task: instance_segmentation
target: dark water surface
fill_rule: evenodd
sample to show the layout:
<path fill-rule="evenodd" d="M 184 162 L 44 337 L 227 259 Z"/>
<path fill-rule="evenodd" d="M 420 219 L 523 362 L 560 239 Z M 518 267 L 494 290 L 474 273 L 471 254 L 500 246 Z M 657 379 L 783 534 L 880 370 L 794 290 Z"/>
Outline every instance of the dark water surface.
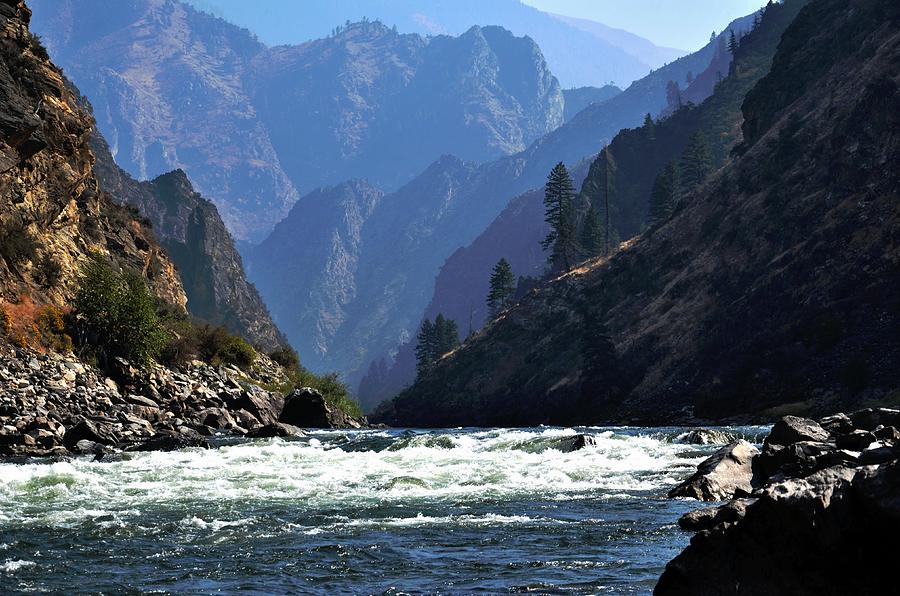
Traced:
<path fill-rule="evenodd" d="M 27 465 L 0 463 L 0 593 L 27 592 L 338 594 L 511 592 L 649 594 L 666 562 L 686 545 L 690 537 L 676 527 L 677 518 L 697 503 L 665 500 L 665 491 L 689 474 L 716 447 L 679 444 L 682 428 L 536 429 L 322 432 L 294 441 L 275 439 L 224 445 L 216 449 L 125 455 L 114 461 L 93 462 L 88 458 Z M 576 432 L 595 436 L 597 444 L 569 454 L 560 450 Z M 766 428 L 725 429 L 729 435 L 758 440 Z"/>

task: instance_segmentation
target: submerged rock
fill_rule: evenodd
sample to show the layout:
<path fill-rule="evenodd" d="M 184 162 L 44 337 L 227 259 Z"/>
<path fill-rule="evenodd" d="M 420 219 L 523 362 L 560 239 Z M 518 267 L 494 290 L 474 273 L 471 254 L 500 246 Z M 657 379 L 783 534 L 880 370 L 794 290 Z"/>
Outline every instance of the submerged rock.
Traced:
<path fill-rule="evenodd" d="M 751 482 L 753 477 L 752 458 L 759 453 L 758 449 L 745 440 L 739 440 L 720 449 L 700 464 L 697 473 L 668 493 L 669 498 L 680 497 L 692 498 L 704 501 L 719 501 L 732 498 L 738 494 L 750 494 L 753 489 Z"/>
<path fill-rule="evenodd" d="M 276 423 L 260 426 L 249 431 L 246 436 L 249 438 L 262 438 L 285 437 L 298 437 L 306 435 L 301 428 L 285 423 L 277 422 Z"/>

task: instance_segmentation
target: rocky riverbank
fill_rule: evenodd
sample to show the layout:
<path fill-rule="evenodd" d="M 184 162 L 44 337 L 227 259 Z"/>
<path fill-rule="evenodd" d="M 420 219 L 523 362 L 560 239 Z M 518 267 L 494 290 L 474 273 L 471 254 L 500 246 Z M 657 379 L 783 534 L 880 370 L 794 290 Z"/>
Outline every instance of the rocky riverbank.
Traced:
<path fill-rule="evenodd" d="M 760 451 L 745 442 L 731 443 L 700 464 L 696 474 L 671 491 L 670 496 L 729 501 L 722 505 L 690 512 L 678 520 L 682 529 L 697 532 L 688 547 L 667 566 L 655 589 L 655 595 L 774 595 L 887 594 L 898 590 L 894 563 L 900 515 L 900 410 L 868 409 L 849 415 L 839 414 L 816 421 L 788 416 L 776 423 Z"/>
<path fill-rule="evenodd" d="M 322 394 L 312 388 L 301 388 L 284 395 L 276 389 L 284 386 L 284 372 L 279 365 L 262 354 L 247 372 L 232 366 L 215 366 L 195 361 L 176 371 L 157 365 L 143 371 L 122 360 L 115 361 L 108 374 L 81 362 L 73 356 L 0 346 L 0 456 L 59 456 L 84 453 L 100 456 L 116 450 L 166 450 L 192 446 L 208 446 L 208 438 L 221 433 L 255 437 L 300 435 L 303 428 L 358 428 L 367 424 L 366 419 L 355 419 L 328 405 Z"/>

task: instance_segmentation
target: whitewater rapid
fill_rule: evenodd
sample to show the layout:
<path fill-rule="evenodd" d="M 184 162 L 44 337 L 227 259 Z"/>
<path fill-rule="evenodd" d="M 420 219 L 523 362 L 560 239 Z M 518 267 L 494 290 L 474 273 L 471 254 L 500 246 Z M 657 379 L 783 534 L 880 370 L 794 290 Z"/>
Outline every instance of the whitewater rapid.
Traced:
<path fill-rule="evenodd" d="M 50 590 L 66 585 L 56 569 L 76 551 L 82 563 L 108 570 L 97 577 L 97 589 L 140 588 L 175 590 L 237 589 L 242 574 L 270 579 L 259 584 L 261 592 L 334 590 L 369 591 L 371 587 L 344 568 L 348 562 L 382 576 L 384 564 L 411 571 L 383 578 L 389 587 L 430 591 L 435 587 L 414 572 L 421 544 L 427 552 L 460 549 L 457 554 L 475 556 L 499 536 L 518 536 L 525 540 L 521 561 L 510 560 L 504 570 L 526 580 L 530 570 L 552 568 L 557 573 L 608 563 L 591 548 L 574 553 L 569 563 L 542 550 L 541 541 L 559 542 L 558 535 L 579 534 L 587 528 L 604 532 L 621 524 L 639 526 L 641 511 L 673 508 L 661 495 L 690 472 L 716 445 L 697 446 L 678 443 L 684 429 L 543 429 L 485 430 L 319 432 L 297 440 L 276 439 L 224 444 L 209 450 L 124 454 L 102 461 L 76 457 L 50 463 L 0 464 L 0 585 Z M 285 583 L 272 568 L 277 557 L 261 569 L 231 569 L 213 554 L 218 551 L 236 553 L 274 546 L 286 550 L 328 548 L 310 561 L 320 582 Z M 208 584 L 183 579 L 133 575 L 99 559 L 124 553 L 139 557 L 151 569 L 199 570 L 219 578 Z M 596 444 L 565 453 L 566 440 L 579 433 L 590 435 Z M 675 510 L 664 526 L 668 536 L 677 537 Z M 449 568 L 442 585 L 466 582 Z M 735 429 L 729 436 L 762 434 L 762 429 Z M 423 568 L 441 568 L 439 562 L 423 561 Z M 531 560 L 536 566 L 515 567 Z M 202 549 L 209 548 L 214 564 Z"/>

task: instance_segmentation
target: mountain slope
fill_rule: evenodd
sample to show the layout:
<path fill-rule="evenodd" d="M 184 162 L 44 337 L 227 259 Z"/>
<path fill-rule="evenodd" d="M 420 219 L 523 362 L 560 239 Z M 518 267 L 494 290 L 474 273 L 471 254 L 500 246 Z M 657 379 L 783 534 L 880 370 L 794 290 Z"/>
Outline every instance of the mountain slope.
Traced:
<path fill-rule="evenodd" d="M 97 159 L 95 170 L 101 185 L 118 201 L 135 207 L 149 220 L 156 236 L 178 268 L 188 301 L 187 306 L 190 313 L 208 323 L 222 326 L 268 352 L 288 343 L 273 322 L 255 287 L 247 281 L 241 257 L 215 206 L 195 192 L 184 171 L 178 170 L 160 176 L 149 182 L 137 182 L 115 164 L 104 139 L 95 131 L 92 140 L 92 147 Z"/>
<path fill-rule="evenodd" d="M 403 425 L 516 424 L 672 420 L 691 416 L 719 419 L 735 416 L 767 417 L 772 408 L 817 412 L 871 402 L 897 402 L 900 312 L 896 298 L 900 285 L 900 172 L 890 165 L 900 162 L 900 95 L 896 65 L 900 52 L 900 9 L 889 1 L 812 0 L 785 32 L 769 74 L 746 96 L 741 156 L 712 177 L 668 223 L 645 234 L 609 261 L 596 261 L 540 288 L 441 363 L 435 370 L 382 411 L 382 419 Z M 596 336 L 584 330 L 607 327 L 618 354 L 614 366 L 585 359 Z M 598 393 L 585 384 L 587 371 L 600 366 L 612 380 Z"/>
<path fill-rule="evenodd" d="M 106 254 L 120 267 L 139 272 L 159 298 L 182 309 L 187 300 L 174 265 L 154 239 L 152 232 L 131 211 L 116 205 L 98 182 L 89 141 L 95 124 L 90 114 L 81 108 L 82 100 L 50 60 L 45 50 L 28 30 L 31 12 L 21 1 L 5 0 L 0 5 L 0 191 L 0 297 L 7 302 L 32 301 L 65 307 L 76 291 L 81 263 L 92 253 Z"/>
<path fill-rule="evenodd" d="M 483 161 L 516 152 L 563 122 L 563 95 L 535 43 L 497 28 L 471 28 L 461 37 L 401 35 L 378 22 L 351 23 L 330 37 L 294 46 L 265 47 L 246 31 L 178 2 L 163 0 L 35 0 L 35 30 L 42 34 L 53 54 L 95 106 L 100 127 L 117 162 L 137 179 L 149 179 L 174 169 L 184 169 L 203 195 L 213 197 L 229 229 L 239 240 L 262 240 L 304 192 L 355 178 L 367 178 L 389 189 L 397 189 L 442 155 L 451 151 L 464 159 Z"/>

